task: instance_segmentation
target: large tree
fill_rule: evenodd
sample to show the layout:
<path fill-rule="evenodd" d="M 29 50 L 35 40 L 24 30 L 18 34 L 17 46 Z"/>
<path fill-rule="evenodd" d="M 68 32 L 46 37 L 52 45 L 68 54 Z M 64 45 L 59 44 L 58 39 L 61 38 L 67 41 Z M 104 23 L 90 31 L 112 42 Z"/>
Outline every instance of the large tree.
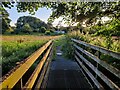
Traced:
<path fill-rule="evenodd" d="M 29 16 L 23 16 L 19 18 L 18 18 L 17 22 L 16 26 L 17 24 L 16 31 L 16 32 L 20 32 L 24 30 L 26 30 L 22 28 L 26 25 L 27 22 L 27 27 L 29 24 L 29 26 L 32 30 L 34 32 L 39 32 L 41 27 L 43 27 L 47 28 L 47 24 L 39 19 L 35 17 Z"/>

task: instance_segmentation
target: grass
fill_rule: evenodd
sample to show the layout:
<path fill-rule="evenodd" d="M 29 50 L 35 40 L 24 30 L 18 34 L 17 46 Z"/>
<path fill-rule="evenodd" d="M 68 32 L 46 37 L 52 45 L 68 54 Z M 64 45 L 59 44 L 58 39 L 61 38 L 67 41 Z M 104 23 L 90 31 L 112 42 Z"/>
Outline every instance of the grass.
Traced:
<path fill-rule="evenodd" d="M 25 59 L 26 58 L 39 48 L 49 40 L 51 39 L 55 39 L 59 37 L 60 36 L 43 36 L 27 35 L 3 35 L 2 38 L 1 46 L 2 48 L 2 57 L 1 55 L 2 60 L 0 60 L 0 64 L 2 64 L 2 73 L 3 75 L 7 73 L 10 70 L 17 65 L 17 63 Z"/>
<path fill-rule="evenodd" d="M 47 40 L 54 39 L 59 37 L 61 36 L 46 36 L 32 35 L 3 35 L 2 38 L 2 42 L 6 41 L 10 42 L 11 41 L 17 42 L 21 41 L 28 42 L 40 40 L 45 41 L 43 40 Z"/>

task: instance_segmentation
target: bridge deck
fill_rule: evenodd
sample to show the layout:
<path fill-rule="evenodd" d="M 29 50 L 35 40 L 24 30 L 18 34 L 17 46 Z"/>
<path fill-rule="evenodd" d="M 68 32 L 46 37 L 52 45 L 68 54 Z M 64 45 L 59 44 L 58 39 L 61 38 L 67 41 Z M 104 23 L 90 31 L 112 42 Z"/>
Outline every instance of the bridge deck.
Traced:
<path fill-rule="evenodd" d="M 52 61 L 49 74 L 47 84 L 47 89 L 51 89 L 49 88 L 55 89 L 59 88 L 63 89 L 67 89 L 71 90 L 74 89 L 72 90 L 79 89 L 90 90 L 91 88 L 90 84 L 87 81 L 87 80 L 82 73 L 82 71 L 81 71 L 79 66 L 76 62 L 72 60 L 68 60 L 64 58 L 60 55 L 57 55 L 55 60 L 53 61 Z M 58 49 L 57 48 L 57 53 L 61 53 L 62 52 Z"/>

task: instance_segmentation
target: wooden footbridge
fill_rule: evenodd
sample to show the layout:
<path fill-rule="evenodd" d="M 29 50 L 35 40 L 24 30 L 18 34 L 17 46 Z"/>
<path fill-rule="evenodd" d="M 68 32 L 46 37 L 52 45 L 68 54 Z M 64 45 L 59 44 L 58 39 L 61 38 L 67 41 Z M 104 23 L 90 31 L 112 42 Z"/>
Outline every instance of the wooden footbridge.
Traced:
<path fill-rule="evenodd" d="M 77 90 L 75 89 L 82 90 L 92 90 L 96 89 L 101 90 L 120 90 L 120 71 L 114 67 L 110 65 L 104 61 L 100 59 L 101 57 L 100 58 L 101 53 L 104 54 L 108 55 L 117 59 L 120 60 L 120 53 L 116 53 L 97 46 L 91 45 L 82 41 L 74 39 L 70 39 L 72 40 L 70 41 L 74 43 L 73 47 L 75 48 L 74 54 L 75 58 L 74 60 L 68 60 L 62 57 L 62 53 L 59 48 L 58 46 L 57 49 L 57 55 L 55 59 L 56 60 L 52 60 L 53 54 L 53 44 L 54 44 L 53 40 L 51 40 L 44 45 L 30 56 L 24 60 L 22 61 L 14 68 L 4 76 L 2 78 L 0 85 L 3 90 L 12 89 L 19 90 L 34 89 L 47 90 L 52 89 L 59 90 L 57 89 L 65 90 L 63 89 L 70 90 Z"/>

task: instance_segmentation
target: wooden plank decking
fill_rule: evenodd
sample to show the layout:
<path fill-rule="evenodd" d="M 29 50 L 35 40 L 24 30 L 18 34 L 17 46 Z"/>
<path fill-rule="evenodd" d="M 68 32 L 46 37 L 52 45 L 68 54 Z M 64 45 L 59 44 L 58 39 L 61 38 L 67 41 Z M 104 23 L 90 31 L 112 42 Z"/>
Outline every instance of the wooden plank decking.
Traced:
<path fill-rule="evenodd" d="M 83 75 L 81 70 L 79 66 L 76 61 L 70 60 L 64 58 L 60 55 L 57 55 L 55 60 L 51 62 L 50 70 L 47 82 L 45 83 L 47 83 L 46 90 L 53 89 L 55 90 L 60 89 L 65 90 L 63 89 L 68 90 L 74 90 L 78 89 L 83 90 L 90 90 L 92 89 L 90 85 L 84 75 Z M 62 52 L 58 49 L 57 48 L 57 53 L 61 53 Z"/>

